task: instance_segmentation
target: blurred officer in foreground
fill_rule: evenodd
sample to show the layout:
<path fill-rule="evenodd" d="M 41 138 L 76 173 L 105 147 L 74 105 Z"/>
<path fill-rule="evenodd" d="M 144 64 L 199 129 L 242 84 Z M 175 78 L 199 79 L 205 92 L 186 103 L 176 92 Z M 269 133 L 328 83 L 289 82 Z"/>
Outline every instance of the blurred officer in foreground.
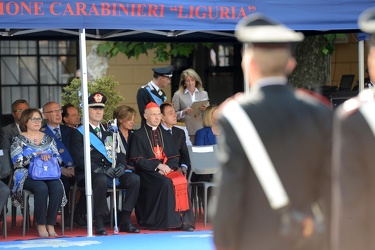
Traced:
<path fill-rule="evenodd" d="M 239 22 L 235 33 L 237 38 L 244 43 L 242 66 L 245 78 L 250 87 L 250 93 L 246 95 L 239 95 L 226 101 L 220 108 L 219 124 L 222 130 L 222 136 L 218 137 L 219 153 L 222 170 L 218 196 L 216 213 L 213 221 L 214 241 L 217 249 L 255 249 L 259 250 L 324 249 L 324 244 L 328 244 L 328 231 L 318 234 L 322 237 L 313 241 L 318 232 L 316 217 L 328 219 L 330 206 L 330 184 L 331 126 L 332 114 L 329 108 L 310 95 L 287 86 L 287 77 L 294 69 L 296 62 L 292 56 L 291 47 L 292 43 L 302 41 L 304 36 L 260 14 L 254 14 Z M 254 162 L 260 157 L 256 154 L 249 163 L 246 152 L 259 150 L 251 136 L 245 122 L 247 118 L 251 120 L 259 137 L 286 192 L 289 201 L 277 209 L 271 206 L 264 189 L 254 171 Z M 243 138 L 246 142 L 251 150 L 244 149 L 241 144 Z M 312 212 L 312 207 L 317 208 Z M 239 129 L 234 125 L 239 125 Z"/>
<path fill-rule="evenodd" d="M 333 193 L 332 226 L 332 250 L 343 250 L 356 249 L 367 250 L 374 249 L 375 245 L 375 181 L 374 183 L 375 173 L 373 153 L 375 146 L 375 139 L 374 134 L 375 130 L 375 112 L 374 89 L 368 89 L 361 92 L 358 96 L 348 100 L 337 109 L 334 120 L 333 145 Z M 371 81 L 374 82 L 375 78 L 375 8 L 371 8 L 360 15 L 358 22 L 359 26 L 364 32 L 372 33 L 369 43 L 368 56 L 368 68 Z"/>

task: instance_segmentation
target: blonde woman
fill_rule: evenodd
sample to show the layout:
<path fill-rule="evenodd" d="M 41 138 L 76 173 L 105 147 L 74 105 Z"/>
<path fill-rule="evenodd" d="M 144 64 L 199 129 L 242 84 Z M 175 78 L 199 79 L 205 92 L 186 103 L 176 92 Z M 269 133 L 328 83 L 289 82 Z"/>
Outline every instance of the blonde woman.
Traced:
<path fill-rule="evenodd" d="M 208 93 L 204 91 L 202 81 L 199 75 L 192 69 L 188 69 L 183 71 L 180 78 L 179 89 L 180 90 L 176 91 L 172 99 L 172 102 L 174 106 L 178 116 L 177 117 L 178 121 L 185 123 L 191 140 L 194 144 L 194 137 L 197 130 L 202 128 L 203 112 L 208 104 L 199 107 L 199 112 L 197 115 L 191 107 L 194 102 L 198 101 L 209 100 Z"/>
<path fill-rule="evenodd" d="M 195 141 L 194 145 L 212 145 L 217 144 L 217 138 L 220 134 L 220 131 L 216 125 L 216 116 L 217 106 L 215 105 L 210 105 L 212 106 L 208 106 L 204 112 L 203 117 L 203 128 L 199 129 L 196 133 L 195 137 Z"/>

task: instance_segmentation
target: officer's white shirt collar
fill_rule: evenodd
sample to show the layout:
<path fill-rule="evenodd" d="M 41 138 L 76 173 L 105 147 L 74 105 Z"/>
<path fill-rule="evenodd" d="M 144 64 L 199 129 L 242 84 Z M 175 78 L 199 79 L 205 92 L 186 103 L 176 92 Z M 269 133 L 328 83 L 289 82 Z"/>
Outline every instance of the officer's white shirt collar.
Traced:
<path fill-rule="evenodd" d="M 160 88 L 154 83 L 152 82 L 154 81 L 150 81 L 149 84 L 150 85 L 152 86 L 149 86 L 153 88 L 157 91 L 159 91 Z"/>
<path fill-rule="evenodd" d="M 100 128 L 98 129 L 102 130 L 100 124 L 97 126 L 92 125 L 94 124 L 89 123 L 91 127 L 95 130 L 95 128 Z"/>
<path fill-rule="evenodd" d="M 286 85 L 287 83 L 287 78 L 285 77 L 268 77 L 260 79 L 255 82 L 254 82 L 253 86 L 257 86 L 259 88 L 266 86 L 275 85 Z"/>

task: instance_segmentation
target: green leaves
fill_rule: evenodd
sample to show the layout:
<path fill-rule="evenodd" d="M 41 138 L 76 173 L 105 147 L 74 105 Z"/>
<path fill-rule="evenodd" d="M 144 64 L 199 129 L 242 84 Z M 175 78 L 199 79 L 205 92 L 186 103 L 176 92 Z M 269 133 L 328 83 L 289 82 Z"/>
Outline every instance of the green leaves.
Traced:
<path fill-rule="evenodd" d="M 326 42 L 323 47 L 322 49 L 322 53 L 325 55 L 332 55 L 334 51 L 334 42 L 336 38 L 341 38 L 345 37 L 345 34 L 324 34 L 323 37 L 325 38 Z"/>
<path fill-rule="evenodd" d="M 114 81 L 112 76 L 105 76 L 94 81 L 96 82 L 88 81 L 88 90 L 89 94 L 97 92 L 101 92 L 107 97 L 107 101 L 105 105 L 104 115 L 103 122 L 107 122 L 109 120 L 113 119 L 113 111 L 124 99 L 119 93 L 116 89 L 118 82 Z M 81 80 L 76 78 L 67 86 L 63 88 L 62 99 L 62 104 L 64 105 L 68 103 L 72 104 L 79 109 L 80 114 L 82 114 L 82 99 Z"/>
<path fill-rule="evenodd" d="M 143 54 L 148 55 L 148 50 L 154 50 L 154 57 L 153 62 L 164 62 L 169 61 L 171 57 L 182 56 L 188 57 L 198 46 L 198 43 L 165 43 L 143 42 L 103 42 L 98 47 L 98 55 L 105 55 L 110 57 L 114 57 L 119 53 L 124 53 L 128 58 L 135 57 L 137 60 L 139 56 Z M 209 47 L 212 45 L 209 43 L 205 43 L 204 46 Z"/>

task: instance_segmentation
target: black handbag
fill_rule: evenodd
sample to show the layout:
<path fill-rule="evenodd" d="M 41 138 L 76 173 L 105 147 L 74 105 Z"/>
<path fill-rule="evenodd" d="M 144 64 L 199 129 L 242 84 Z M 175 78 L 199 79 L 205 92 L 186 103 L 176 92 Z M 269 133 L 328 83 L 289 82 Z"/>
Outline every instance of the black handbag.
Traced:
<path fill-rule="evenodd" d="M 10 153 L 8 149 L 0 149 L 0 179 L 3 179 L 7 177 L 11 174 L 12 170 L 12 165 L 10 157 Z"/>

